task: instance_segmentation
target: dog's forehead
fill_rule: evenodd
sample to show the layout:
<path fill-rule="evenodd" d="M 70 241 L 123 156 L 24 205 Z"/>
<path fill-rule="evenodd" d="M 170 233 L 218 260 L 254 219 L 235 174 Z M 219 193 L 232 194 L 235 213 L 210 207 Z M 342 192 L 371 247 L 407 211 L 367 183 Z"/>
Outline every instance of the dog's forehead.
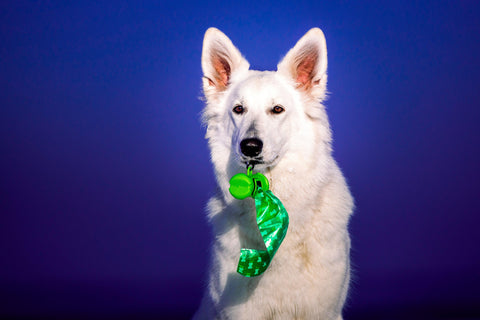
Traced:
<path fill-rule="evenodd" d="M 247 77 L 237 85 L 235 92 L 236 99 L 240 100 L 244 103 L 259 105 L 273 103 L 279 100 L 288 100 L 289 88 L 275 72 L 267 71 L 259 72 L 257 71 Z"/>

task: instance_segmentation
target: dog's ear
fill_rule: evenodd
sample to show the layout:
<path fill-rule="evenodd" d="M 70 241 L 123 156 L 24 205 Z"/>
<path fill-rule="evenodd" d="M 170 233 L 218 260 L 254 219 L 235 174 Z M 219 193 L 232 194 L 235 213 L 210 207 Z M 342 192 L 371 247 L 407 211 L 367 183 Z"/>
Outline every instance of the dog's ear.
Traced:
<path fill-rule="evenodd" d="M 321 100 L 325 97 L 326 91 L 326 83 L 327 77 L 326 73 L 327 67 L 327 51 L 325 38 L 323 32 L 318 28 L 313 28 L 307 32 L 287 54 L 277 66 L 278 72 L 289 78 L 293 79 L 298 89 L 303 91 L 315 98 Z"/>
<path fill-rule="evenodd" d="M 221 92 L 227 88 L 231 80 L 232 74 L 242 71 L 247 71 L 249 68 L 249 64 L 242 56 L 238 49 L 234 46 L 229 38 L 219 30 L 215 28 L 209 28 L 205 34 L 203 45 L 202 58 L 202 67 L 204 75 L 203 80 L 203 86 L 205 95 L 207 99 L 213 98 L 220 92 Z"/>

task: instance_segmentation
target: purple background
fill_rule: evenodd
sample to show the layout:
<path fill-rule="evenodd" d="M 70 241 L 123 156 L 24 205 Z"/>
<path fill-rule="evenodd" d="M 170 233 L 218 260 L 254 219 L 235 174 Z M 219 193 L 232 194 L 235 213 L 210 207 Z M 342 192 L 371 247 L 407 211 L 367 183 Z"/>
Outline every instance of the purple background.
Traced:
<path fill-rule="evenodd" d="M 353 243 L 354 278 L 345 319 L 480 319 L 480 125 L 480 1 L 325 2 L 243 1 L 231 6 L 223 2 L 194 3 L 181 1 L 173 3 L 134 1 L 2 1 L 0 7 L 0 317 L 37 318 L 70 318 L 187 319 L 198 305 L 204 283 L 210 234 L 203 209 L 215 185 L 199 114 L 202 108 L 200 59 L 203 34 L 207 28 L 214 25 L 226 33 L 256 69 L 275 69 L 278 61 L 310 27 L 319 26 L 326 34 L 329 53 L 329 99 L 326 103 L 334 133 L 334 154 L 349 182 L 358 205 L 350 225 Z"/>

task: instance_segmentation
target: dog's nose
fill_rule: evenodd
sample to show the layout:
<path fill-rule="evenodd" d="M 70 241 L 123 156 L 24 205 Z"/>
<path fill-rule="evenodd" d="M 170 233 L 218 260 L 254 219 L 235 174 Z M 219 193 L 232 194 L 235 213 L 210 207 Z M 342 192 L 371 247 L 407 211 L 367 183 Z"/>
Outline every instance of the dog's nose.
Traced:
<path fill-rule="evenodd" d="M 260 140 L 256 138 L 248 138 L 250 139 L 245 139 L 241 141 L 240 145 L 241 151 L 244 155 L 250 157 L 254 157 L 258 156 L 261 152 L 263 147 L 263 142 Z"/>

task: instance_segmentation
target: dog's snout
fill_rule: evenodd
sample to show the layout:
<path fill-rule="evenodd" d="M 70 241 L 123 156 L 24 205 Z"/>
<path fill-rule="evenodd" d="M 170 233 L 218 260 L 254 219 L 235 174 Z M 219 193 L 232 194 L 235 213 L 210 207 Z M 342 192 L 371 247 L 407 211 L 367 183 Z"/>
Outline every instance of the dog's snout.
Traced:
<path fill-rule="evenodd" d="M 262 151 L 263 146 L 263 142 L 259 139 L 255 138 L 248 138 L 250 139 L 245 139 L 241 141 L 240 145 L 241 151 L 245 156 L 251 157 L 255 157 L 259 155 Z"/>

